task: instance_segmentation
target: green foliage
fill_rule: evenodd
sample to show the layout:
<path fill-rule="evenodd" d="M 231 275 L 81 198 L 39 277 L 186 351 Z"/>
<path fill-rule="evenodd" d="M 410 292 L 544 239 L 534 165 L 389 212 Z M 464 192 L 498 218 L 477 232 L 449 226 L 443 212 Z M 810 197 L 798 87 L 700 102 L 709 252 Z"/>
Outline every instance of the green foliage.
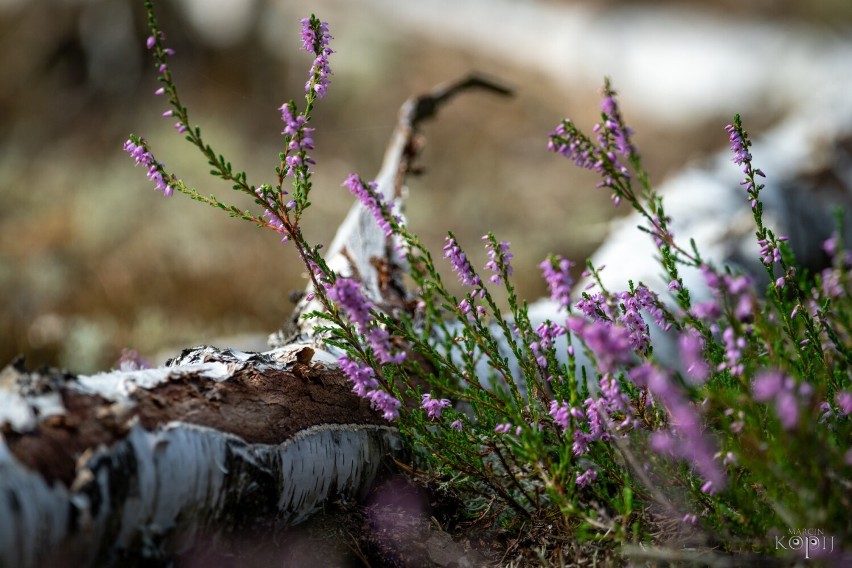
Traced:
<path fill-rule="evenodd" d="M 469 495 L 469 515 L 516 528 L 523 519 L 557 519 L 564 533 L 614 546 L 656 538 L 663 543 L 673 520 L 709 534 L 723 550 L 780 554 L 771 535 L 804 528 L 820 529 L 840 543 L 852 538 L 852 450 L 851 329 L 848 258 L 839 237 L 833 240 L 833 265 L 815 276 L 798 268 L 790 247 L 763 222 L 761 171 L 751 166 L 750 141 L 738 117 L 728 129 L 751 207 L 770 285 L 760 294 L 749 279 L 707 263 L 692 240 L 685 246 L 673 237 L 662 197 L 654 191 L 621 116 L 609 81 L 605 82 L 602 120 L 596 141 L 565 120 L 551 137 L 551 149 L 602 175 L 602 186 L 639 213 L 645 224 L 638 228 L 657 243 L 659 265 L 670 283 L 667 301 L 637 282 L 623 292 L 605 291 L 597 269 L 588 263 L 587 278 L 597 289 L 583 291 L 577 303 L 554 311 L 554 322 L 534 322 L 511 282 L 510 256 L 491 232 L 484 237 L 492 257 L 489 279 L 450 249 L 446 255 L 467 284 L 463 298 L 453 294 L 445 284 L 430 252 L 369 184 L 350 178 L 365 204 L 371 203 L 404 251 L 418 305 L 412 310 L 384 311 L 369 303 L 370 322 L 360 322 L 344 302 L 332 300 L 340 279 L 327 265 L 318 246 L 308 244 L 299 227 L 311 189 L 309 163 L 288 164 L 288 149 L 280 153 L 275 184 L 252 185 L 205 142 L 189 120 L 165 61 L 168 55 L 148 1 L 155 64 L 178 122 L 187 126 L 186 137 L 208 160 L 213 174 L 252 197 L 267 214 L 255 214 L 198 193 L 156 163 L 170 188 L 284 236 L 299 251 L 322 309 L 305 315 L 322 323 L 317 329 L 329 347 L 378 383 L 374 389 L 403 403 L 396 423 L 407 447 L 417 456 L 416 467 L 455 492 Z M 650 324 L 665 328 L 664 341 L 691 341 L 698 359 L 672 368 L 657 358 L 649 336 Z M 713 295 L 705 301 L 684 286 L 681 270 L 702 269 Z M 374 338 L 377 331 L 386 333 L 406 358 L 389 362 Z M 318 94 L 309 91 L 303 112 L 291 100 L 286 108 L 309 124 Z M 424 397 L 453 404 L 431 412 Z M 290 195 L 282 186 L 289 173 L 294 181 Z M 148 149 L 143 140 L 131 136 L 133 143 Z M 287 149 L 296 135 L 284 135 Z M 458 244 L 450 232 L 447 246 Z"/>

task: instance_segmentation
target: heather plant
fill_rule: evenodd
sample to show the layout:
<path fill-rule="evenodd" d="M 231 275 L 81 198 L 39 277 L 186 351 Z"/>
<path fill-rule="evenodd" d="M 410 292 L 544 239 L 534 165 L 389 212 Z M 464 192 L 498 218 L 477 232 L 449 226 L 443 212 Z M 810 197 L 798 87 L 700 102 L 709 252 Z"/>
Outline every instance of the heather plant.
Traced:
<path fill-rule="evenodd" d="M 410 466 L 451 493 L 466 495 L 466 515 L 516 531 L 541 525 L 566 538 L 591 540 L 611 546 L 654 541 L 661 545 L 676 533 L 705 534 L 704 543 L 728 551 L 813 557 L 830 547 L 800 535 L 803 529 L 820 529 L 836 554 L 852 535 L 848 511 L 852 504 L 852 408 L 849 273 L 852 257 L 843 247 L 840 212 L 837 233 L 824 246 L 833 264 L 815 275 L 799 268 L 786 239 L 764 224 L 761 193 L 766 175 L 752 163 L 751 141 L 738 116 L 726 127 L 735 165 L 742 168 L 743 206 L 753 210 L 756 250 L 769 278 L 763 290 L 753 277 L 705 260 L 694 242 L 683 243 L 673 234 L 662 196 L 654 190 L 608 79 L 604 84 L 600 120 L 590 137 L 566 119 L 549 136 L 548 149 L 600 175 L 599 189 L 611 192 L 613 204 L 632 207 L 642 219 L 641 231 L 654 241 L 668 290 L 658 291 L 633 281 L 625 291 L 605 288 L 599 267 L 586 263 L 583 290 L 573 279 L 573 261 L 553 255 L 539 264 L 551 295 L 549 319 L 537 320 L 512 284 L 511 246 L 491 232 L 482 237 L 489 261 L 477 270 L 452 232 L 437 261 L 373 182 L 353 173 L 342 183 L 372 215 L 410 275 L 414 301 L 402 309 L 376 305 L 356 277 L 339 275 L 326 263 L 320 244 L 309 244 L 299 227 L 311 203 L 313 161 L 312 112 L 331 84 L 329 25 L 312 16 L 301 21 L 301 47 L 314 58 L 305 87 L 304 104 L 288 101 L 280 107 L 283 141 L 273 182 L 254 186 L 203 139 L 200 128 L 191 126 L 167 62 L 173 54 L 146 0 L 151 35 L 147 40 L 162 86 L 155 93 L 168 101 L 176 129 L 201 151 L 216 175 L 255 201 L 258 213 L 241 209 L 191 188 L 156 159 L 144 139 L 132 135 L 124 147 L 166 196 L 178 192 L 278 234 L 286 245 L 295 247 L 310 279 L 311 297 L 321 308 L 305 314 L 352 384 L 353 390 L 396 426 L 415 459 Z M 699 298 L 684 284 L 683 271 L 700 270 L 710 294 Z M 450 291 L 438 263 L 452 269 L 464 292 Z M 677 361 L 657 354 L 658 341 L 677 346 Z"/>

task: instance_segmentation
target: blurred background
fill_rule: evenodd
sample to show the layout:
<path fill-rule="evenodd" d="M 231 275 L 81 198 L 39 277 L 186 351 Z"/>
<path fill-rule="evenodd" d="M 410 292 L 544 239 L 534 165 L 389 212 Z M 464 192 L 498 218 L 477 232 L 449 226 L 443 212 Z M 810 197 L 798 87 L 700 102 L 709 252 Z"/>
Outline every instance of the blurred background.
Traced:
<path fill-rule="evenodd" d="M 352 170 L 369 179 L 376 173 L 403 100 L 474 70 L 493 75 L 517 90 L 509 101 L 477 92 L 456 99 L 425 130 L 424 174 L 410 181 L 409 222 L 438 251 L 447 230 L 453 230 L 479 266 L 486 262 L 479 238 L 490 229 L 512 244 L 519 292 L 532 300 L 545 293 L 536 265 L 551 251 L 581 262 L 605 237 L 608 220 L 621 213 L 595 185 L 597 179 L 546 150 L 546 135 L 567 115 L 587 129 L 598 120 L 599 89 L 605 74 L 612 78 L 654 181 L 727 145 L 723 127 L 735 112 L 742 112 L 752 134 L 758 134 L 794 110 L 811 92 L 849 72 L 852 2 L 778 0 L 682 2 L 497 0 L 397 2 L 386 0 L 290 2 L 283 0 L 162 0 L 156 4 L 161 26 L 177 53 L 171 63 L 183 101 L 208 142 L 257 184 L 273 181 L 282 128 L 277 107 L 290 98 L 301 104 L 311 57 L 299 49 L 299 19 L 312 11 L 330 24 L 333 41 L 331 88 L 314 112 L 316 172 L 312 207 L 302 223 L 310 241 L 328 243 L 353 200 L 340 184 Z M 253 205 L 207 174 L 207 164 L 160 115 L 165 109 L 144 44 L 146 29 L 142 0 L 0 0 L 0 366 L 23 354 L 30 368 L 53 364 L 83 373 L 114 367 L 123 347 L 133 348 L 153 363 L 181 348 L 207 342 L 254 350 L 291 313 L 290 292 L 304 288 L 303 271 L 292 249 L 265 232 L 180 196 L 164 199 L 121 148 L 130 132 L 147 138 L 159 159 L 193 187 L 245 208 Z"/>

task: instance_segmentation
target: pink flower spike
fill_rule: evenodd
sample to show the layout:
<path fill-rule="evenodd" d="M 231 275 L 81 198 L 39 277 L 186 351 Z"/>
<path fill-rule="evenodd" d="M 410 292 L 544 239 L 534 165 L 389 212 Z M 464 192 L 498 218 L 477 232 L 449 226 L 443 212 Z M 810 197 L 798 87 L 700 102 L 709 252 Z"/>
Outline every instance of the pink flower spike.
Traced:
<path fill-rule="evenodd" d="M 163 73 L 167 70 L 167 65 L 164 63 L 160 65 L 158 69 L 158 72 Z"/>
<path fill-rule="evenodd" d="M 151 49 L 155 46 L 156 42 L 156 40 L 154 36 L 149 36 L 146 41 L 146 45 L 147 49 Z"/>

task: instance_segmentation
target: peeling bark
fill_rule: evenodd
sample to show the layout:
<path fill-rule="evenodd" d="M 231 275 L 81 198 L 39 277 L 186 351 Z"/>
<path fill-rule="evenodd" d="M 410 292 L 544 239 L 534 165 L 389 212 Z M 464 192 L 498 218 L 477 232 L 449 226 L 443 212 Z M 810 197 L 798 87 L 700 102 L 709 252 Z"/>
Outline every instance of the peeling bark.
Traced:
<path fill-rule="evenodd" d="M 261 526 L 279 527 L 303 521 L 331 498 L 358 498 L 369 488 L 386 456 L 400 450 L 397 434 L 363 400 L 354 396 L 339 370 L 311 361 L 308 347 L 291 357 L 275 358 L 278 353 L 248 354 L 204 348 L 186 351 L 174 365 L 160 369 L 77 377 L 37 374 L 7 368 L 5 376 L 14 380 L 18 395 L 6 393 L 0 420 L 6 422 L 0 442 L 0 564 L 11 566 L 43 565 L 51 554 L 73 559 L 73 565 L 103 564 L 121 553 L 145 554 L 146 542 L 186 542 L 198 530 L 206 534 Z M 45 400 L 50 400 L 50 413 L 42 414 Z M 201 357 L 205 363 L 183 363 Z"/>

